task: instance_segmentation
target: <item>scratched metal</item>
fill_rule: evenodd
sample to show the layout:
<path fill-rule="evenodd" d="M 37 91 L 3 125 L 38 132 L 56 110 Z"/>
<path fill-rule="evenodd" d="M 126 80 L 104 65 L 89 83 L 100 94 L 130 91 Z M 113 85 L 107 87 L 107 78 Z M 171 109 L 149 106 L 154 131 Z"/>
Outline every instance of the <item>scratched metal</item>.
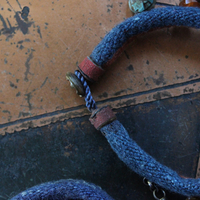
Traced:
<path fill-rule="evenodd" d="M 95 46 L 99 43 L 106 33 L 112 29 L 117 23 L 121 22 L 126 18 L 133 15 L 128 8 L 128 1 L 124 2 L 111 0 L 103 1 L 99 0 L 95 1 L 90 0 L 86 1 L 77 0 L 73 1 L 68 0 L 64 1 L 5 0 L 0 2 L 0 40 L 1 44 L 0 61 L 0 133 L 3 134 L 32 127 L 42 126 L 56 121 L 55 118 L 59 111 L 67 111 L 69 115 L 63 115 L 62 120 L 84 114 L 89 114 L 83 107 L 84 103 L 83 99 L 77 97 L 74 90 L 70 88 L 68 83 L 65 78 L 66 71 L 75 71 L 77 64 L 81 62 L 86 56 L 90 54 Z M 106 100 L 121 97 L 125 95 L 140 95 L 141 93 L 161 88 L 165 86 L 180 86 L 176 84 L 199 80 L 199 76 L 200 70 L 198 66 L 200 59 L 198 55 L 200 38 L 198 30 L 183 28 L 167 28 L 136 37 L 133 42 L 122 55 L 115 64 L 114 63 L 99 82 L 93 85 L 92 90 L 94 97 L 100 104 Z M 24 6 L 29 6 L 30 12 L 27 22 L 23 21 L 19 13 Z M 178 96 L 184 93 L 176 93 L 169 95 L 169 97 Z M 140 102 L 146 102 L 151 101 L 146 97 Z"/>

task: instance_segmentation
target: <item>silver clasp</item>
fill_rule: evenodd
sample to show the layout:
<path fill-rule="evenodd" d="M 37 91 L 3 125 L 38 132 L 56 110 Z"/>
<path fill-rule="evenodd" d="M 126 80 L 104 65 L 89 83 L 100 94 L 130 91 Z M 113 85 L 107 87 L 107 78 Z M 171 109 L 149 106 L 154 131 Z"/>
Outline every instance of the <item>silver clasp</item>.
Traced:
<path fill-rule="evenodd" d="M 153 197 L 157 200 L 167 200 L 166 198 L 166 194 L 164 190 L 160 189 L 153 183 L 148 180 L 149 179 L 144 178 L 143 181 L 144 184 L 148 186 L 149 186 L 150 189 L 153 193 Z"/>

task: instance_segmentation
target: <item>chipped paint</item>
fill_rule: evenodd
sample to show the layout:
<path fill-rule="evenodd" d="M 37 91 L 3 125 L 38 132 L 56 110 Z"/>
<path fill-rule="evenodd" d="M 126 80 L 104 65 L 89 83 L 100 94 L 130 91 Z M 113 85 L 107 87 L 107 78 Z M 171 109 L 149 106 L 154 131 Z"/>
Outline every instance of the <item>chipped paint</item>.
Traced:
<path fill-rule="evenodd" d="M 198 82 L 194 84 L 189 84 L 185 86 L 179 86 L 176 88 L 163 89 L 162 91 L 150 91 L 145 93 L 128 95 L 124 95 L 123 98 L 119 97 L 120 98 L 111 98 L 106 101 L 101 101 L 97 102 L 98 107 L 102 107 L 106 105 L 110 105 L 113 109 L 116 109 L 131 106 L 145 103 L 150 102 L 157 100 L 165 99 L 173 97 L 177 97 L 183 95 L 184 90 L 187 88 L 187 92 L 184 93 L 190 94 L 196 92 L 200 92 L 200 82 Z M 5 132 L 11 133 L 15 130 L 18 131 L 24 129 L 32 128 L 35 127 L 39 127 L 50 124 L 50 123 L 54 123 L 58 121 L 63 121 L 67 119 L 71 119 L 76 117 L 87 116 L 89 117 L 90 113 L 86 108 L 85 106 L 80 106 L 82 107 L 75 107 L 69 110 L 67 110 L 59 111 L 55 113 L 51 113 L 41 116 L 39 116 L 35 118 L 33 117 L 29 119 L 13 123 L 8 124 L 8 126 L 4 126 L 0 125 L 0 134 L 4 136 Z M 29 110 L 32 110 L 32 105 L 30 101 L 32 97 L 31 98 L 31 94 L 27 94 L 27 102 L 29 106 Z M 31 112 L 27 113 L 20 112 L 19 117 L 28 117 L 32 116 Z M 9 111 L 5 111 L 3 112 L 9 113 Z"/>
<path fill-rule="evenodd" d="M 33 53 L 31 52 L 28 57 L 25 63 L 26 70 L 24 74 L 25 76 L 24 80 L 27 82 L 29 81 L 28 76 L 28 74 L 32 75 L 30 72 L 30 62 L 32 58 L 33 60 Z"/>

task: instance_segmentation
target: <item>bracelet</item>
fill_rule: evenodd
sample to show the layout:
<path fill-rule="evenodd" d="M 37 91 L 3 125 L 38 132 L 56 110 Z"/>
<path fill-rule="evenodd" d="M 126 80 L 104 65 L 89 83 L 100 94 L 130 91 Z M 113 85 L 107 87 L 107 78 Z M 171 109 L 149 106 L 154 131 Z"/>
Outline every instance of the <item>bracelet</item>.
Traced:
<path fill-rule="evenodd" d="M 112 29 L 105 37 L 95 48 L 90 56 L 83 60 L 83 61 L 79 66 L 79 71 L 75 71 L 75 74 L 80 81 L 85 85 L 86 80 L 93 82 L 98 80 L 101 75 L 105 72 L 105 67 L 108 67 L 111 63 L 115 61 L 118 56 L 132 39 L 136 35 L 155 29 L 172 26 L 184 26 L 196 28 L 200 28 L 200 12 L 199 8 L 167 7 L 164 8 L 154 9 L 148 12 L 144 12 L 134 16 L 126 20 Z M 137 143 L 130 138 L 126 130 L 120 122 L 116 120 L 116 118 L 111 109 L 107 106 L 97 109 L 94 101 L 89 90 L 87 88 L 85 100 L 87 107 L 92 113 L 90 120 L 97 130 L 100 130 L 106 138 L 115 152 L 122 161 L 133 171 L 165 189 L 187 196 L 200 196 L 200 179 L 196 179 L 182 178 L 173 170 L 161 164 L 141 149 L 137 144 Z"/>
<path fill-rule="evenodd" d="M 108 33 L 102 41 L 98 44 L 89 57 L 85 58 L 83 62 L 79 65 L 79 69 L 75 71 L 75 74 L 67 73 L 67 78 L 70 82 L 70 85 L 75 88 L 79 96 L 84 96 L 88 110 L 92 112 L 90 120 L 97 130 L 100 130 L 110 144 L 111 148 L 115 151 L 118 156 L 131 170 L 144 177 L 148 180 L 148 184 L 154 183 L 159 186 L 167 190 L 184 195 L 189 197 L 194 196 L 200 196 L 200 179 L 184 178 L 180 177 L 175 171 L 161 164 L 141 149 L 134 140 L 130 138 L 126 130 L 120 122 L 116 118 L 110 107 L 108 106 L 98 109 L 90 91 L 87 81 L 93 82 L 98 80 L 105 71 L 105 68 L 115 61 L 118 56 L 132 39 L 136 35 L 141 34 L 149 31 L 155 29 L 172 26 L 184 26 L 196 28 L 200 28 L 200 10 L 197 8 L 188 7 L 184 8 L 180 7 L 167 7 L 150 10 L 152 11 L 141 13 L 130 18 L 119 24 Z M 36 200 L 43 199 L 87 199 L 98 200 L 96 199 L 112 200 L 112 198 L 97 186 L 82 181 L 74 180 L 61 180 L 61 181 L 45 183 L 31 188 L 23 192 L 12 198 L 12 200 L 32 199 Z"/>

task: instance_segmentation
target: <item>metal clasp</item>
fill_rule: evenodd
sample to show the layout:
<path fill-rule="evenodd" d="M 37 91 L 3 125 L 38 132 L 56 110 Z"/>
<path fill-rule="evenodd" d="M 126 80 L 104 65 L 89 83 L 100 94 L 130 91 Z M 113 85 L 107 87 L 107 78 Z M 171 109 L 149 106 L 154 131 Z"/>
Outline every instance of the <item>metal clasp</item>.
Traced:
<path fill-rule="evenodd" d="M 70 86 L 76 89 L 76 93 L 81 97 L 83 97 L 85 95 L 85 91 L 83 86 L 81 82 L 76 75 L 70 72 L 69 71 L 66 75 L 66 79 L 69 80 L 70 84 Z"/>
<path fill-rule="evenodd" d="M 166 194 L 164 190 L 160 189 L 158 191 L 156 190 L 153 191 L 153 195 L 156 200 L 166 200 Z M 159 192 L 163 193 L 161 194 L 161 198 L 157 196 Z"/>
<path fill-rule="evenodd" d="M 150 190 L 154 193 L 153 194 L 154 199 L 159 200 L 167 200 L 166 198 L 166 194 L 164 190 L 160 189 L 153 183 L 148 180 L 149 179 L 144 178 L 143 181 L 144 184 L 148 186 L 149 186 Z M 161 197 L 158 197 L 159 196 Z"/>

